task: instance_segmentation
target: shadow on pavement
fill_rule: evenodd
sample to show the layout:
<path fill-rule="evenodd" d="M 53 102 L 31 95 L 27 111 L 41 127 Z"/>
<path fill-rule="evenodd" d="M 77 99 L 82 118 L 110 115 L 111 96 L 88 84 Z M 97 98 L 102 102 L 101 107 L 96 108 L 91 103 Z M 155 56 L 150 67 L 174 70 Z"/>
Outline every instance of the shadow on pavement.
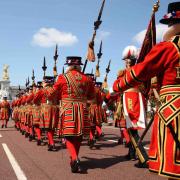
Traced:
<path fill-rule="evenodd" d="M 87 170 L 90 169 L 97 169 L 97 168 L 101 169 L 105 169 L 121 162 L 128 161 L 125 157 L 126 156 L 113 156 L 105 158 L 98 159 L 96 158 L 92 158 L 84 156 L 81 158 L 86 160 L 85 161 L 81 161 L 81 164 L 83 168 L 84 173 L 87 173 Z"/>
<path fill-rule="evenodd" d="M 101 150 L 103 148 L 112 148 L 116 146 L 118 146 L 118 144 L 116 143 L 106 143 L 99 142 L 95 143 L 94 147 L 91 149 Z"/>

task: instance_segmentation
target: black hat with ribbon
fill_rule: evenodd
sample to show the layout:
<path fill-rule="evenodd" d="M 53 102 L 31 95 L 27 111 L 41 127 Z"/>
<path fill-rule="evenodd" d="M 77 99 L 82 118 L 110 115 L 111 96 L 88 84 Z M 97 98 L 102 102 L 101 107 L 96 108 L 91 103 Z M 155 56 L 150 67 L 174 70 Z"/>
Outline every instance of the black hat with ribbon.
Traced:
<path fill-rule="evenodd" d="M 55 82 L 54 76 L 44 76 L 43 80 L 45 83 L 49 83 L 50 84 L 54 83 L 54 80 Z"/>
<path fill-rule="evenodd" d="M 165 24 L 173 24 L 180 23 L 180 2 L 172 2 L 174 3 L 169 3 L 168 8 L 168 13 L 165 15 L 164 16 L 160 21 L 160 23 Z"/>
<path fill-rule="evenodd" d="M 90 73 L 88 73 L 84 74 L 88 77 L 90 77 L 94 82 L 95 80 L 94 74 Z"/>
<path fill-rule="evenodd" d="M 78 56 L 68 56 L 67 58 L 66 56 L 66 61 L 65 65 L 71 66 L 74 65 L 83 65 L 83 63 L 81 61 L 82 58 Z"/>
<path fill-rule="evenodd" d="M 42 81 L 38 81 L 37 84 L 37 88 L 39 88 L 44 87 L 42 85 Z"/>
<path fill-rule="evenodd" d="M 101 82 L 95 82 L 95 86 L 100 87 L 101 87 L 103 83 Z"/>

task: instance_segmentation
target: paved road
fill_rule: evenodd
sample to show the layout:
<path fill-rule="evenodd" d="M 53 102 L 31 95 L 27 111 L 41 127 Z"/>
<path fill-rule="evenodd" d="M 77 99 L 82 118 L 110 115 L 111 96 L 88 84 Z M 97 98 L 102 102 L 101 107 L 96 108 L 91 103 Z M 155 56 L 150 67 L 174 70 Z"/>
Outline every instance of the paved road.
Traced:
<path fill-rule="evenodd" d="M 12 121 L 10 121 L 8 129 L 0 129 L 0 180 L 15 180 L 17 179 L 24 180 L 26 179 L 31 180 L 89 180 L 93 179 L 104 180 L 117 180 L 121 179 L 132 180 L 163 180 L 164 178 L 158 176 L 150 173 L 147 169 L 139 169 L 134 167 L 135 161 L 127 161 L 124 157 L 127 153 L 128 150 L 122 145 L 117 145 L 117 140 L 119 136 L 119 129 L 108 126 L 104 126 L 103 128 L 105 135 L 104 139 L 97 142 L 95 147 L 90 151 L 85 140 L 80 150 L 80 158 L 82 165 L 84 168 L 84 174 L 73 174 L 70 172 L 69 161 L 69 156 L 65 149 L 62 145 L 58 143 L 58 138 L 56 143 L 57 151 L 55 152 L 47 152 L 47 145 L 37 146 L 35 141 L 30 142 L 15 129 Z M 147 137 L 145 144 L 146 147 L 148 147 L 148 139 Z"/>

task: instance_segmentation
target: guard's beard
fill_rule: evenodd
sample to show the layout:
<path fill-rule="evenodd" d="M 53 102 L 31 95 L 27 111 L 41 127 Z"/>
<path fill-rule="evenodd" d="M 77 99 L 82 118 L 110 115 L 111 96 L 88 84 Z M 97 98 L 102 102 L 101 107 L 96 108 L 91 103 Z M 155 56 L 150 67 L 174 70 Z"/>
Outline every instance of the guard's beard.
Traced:
<path fill-rule="evenodd" d="M 178 23 L 179 24 L 175 24 L 167 28 L 169 29 L 164 33 L 163 37 L 163 41 L 169 41 L 173 36 L 178 35 L 180 34 L 180 24 Z"/>

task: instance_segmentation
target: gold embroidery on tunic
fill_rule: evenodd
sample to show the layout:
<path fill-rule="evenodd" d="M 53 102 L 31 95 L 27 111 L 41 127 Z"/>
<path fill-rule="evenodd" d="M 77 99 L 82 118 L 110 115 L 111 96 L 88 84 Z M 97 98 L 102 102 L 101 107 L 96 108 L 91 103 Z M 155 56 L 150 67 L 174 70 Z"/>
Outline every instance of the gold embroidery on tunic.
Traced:
<path fill-rule="evenodd" d="M 75 74 L 75 79 L 79 81 L 83 80 L 82 79 L 82 76 L 78 73 Z"/>
<path fill-rule="evenodd" d="M 133 110 L 132 99 L 128 98 L 128 108 L 129 110 Z"/>
<path fill-rule="evenodd" d="M 180 79 L 180 67 L 176 67 L 176 78 L 179 79 Z"/>

